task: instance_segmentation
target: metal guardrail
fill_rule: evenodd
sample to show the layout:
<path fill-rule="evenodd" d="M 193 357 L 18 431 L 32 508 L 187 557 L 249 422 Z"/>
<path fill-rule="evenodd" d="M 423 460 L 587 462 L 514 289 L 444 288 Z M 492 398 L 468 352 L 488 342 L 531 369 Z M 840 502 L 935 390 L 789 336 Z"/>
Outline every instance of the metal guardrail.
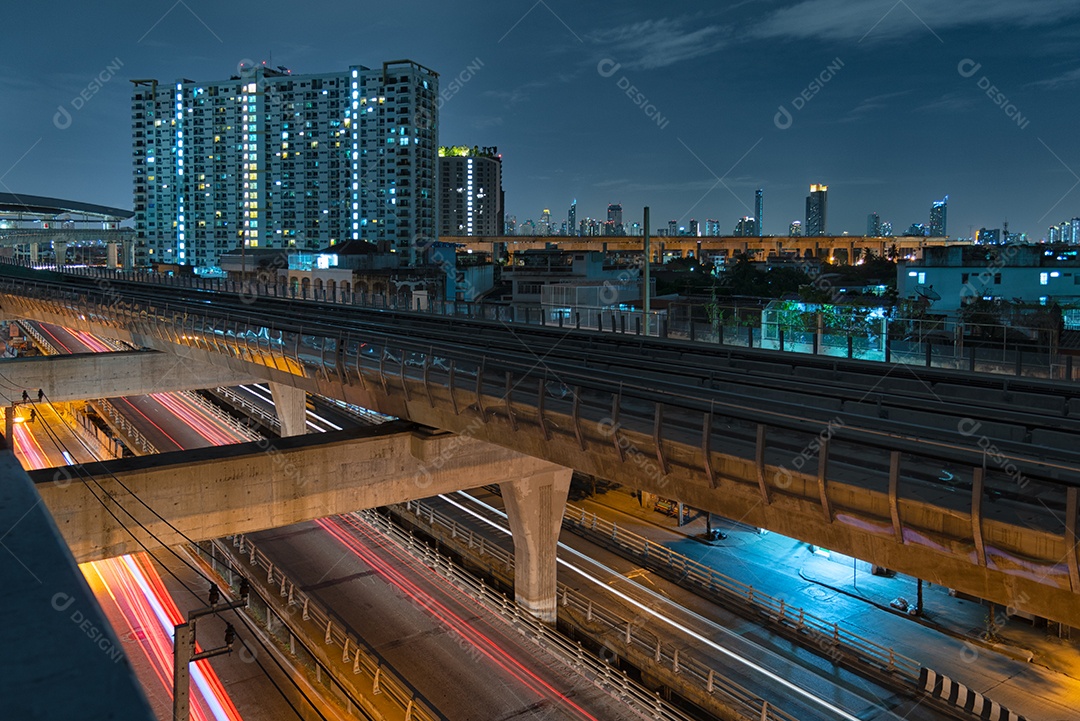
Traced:
<path fill-rule="evenodd" d="M 97 399 L 88 402 L 114 429 L 117 433 L 124 436 L 138 446 L 144 455 L 153 455 L 159 452 L 155 446 L 136 428 L 106 399 Z"/>
<path fill-rule="evenodd" d="M 678 675 L 680 681 L 694 687 L 702 694 L 716 697 L 719 702 L 735 710 L 747 718 L 775 721 L 796 721 L 793 717 L 723 675 L 723 670 L 712 667 L 695 653 L 681 650 L 637 621 L 629 619 L 597 603 L 565 584 L 559 583 L 557 594 L 561 621 L 569 624 L 585 635 L 598 639 L 606 637 L 618 645 L 618 651 L 651 660 L 652 670 Z M 514 555 L 469 529 L 463 528 L 454 520 L 418 500 L 390 507 L 431 526 L 438 525 L 449 531 L 451 541 L 456 540 L 464 553 L 491 557 L 487 567 L 496 576 L 503 575 L 505 580 L 512 583 L 512 575 L 496 573 L 500 567 L 510 573 L 514 567 Z M 390 521 L 378 516 L 383 527 L 394 526 Z M 376 515 L 373 511 L 365 511 L 365 519 Z M 405 537 L 405 532 L 398 529 L 397 533 Z"/>
<path fill-rule="evenodd" d="M 271 413 L 251 402 L 240 394 L 227 387 L 219 386 L 213 389 L 213 393 L 218 396 L 238 410 L 251 417 L 257 419 L 269 428 L 280 431 L 280 420 L 275 413 Z"/>
<path fill-rule="evenodd" d="M 322 631 L 324 645 L 342 648 L 342 663 L 352 659 L 352 674 L 370 681 L 371 686 L 363 691 L 376 695 L 383 695 L 402 711 L 404 718 L 410 721 L 441 721 L 444 717 L 420 699 L 410 685 L 403 681 L 379 655 L 359 638 L 347 630 L 342 622 L 329 610 L 307 595 L 244 536 L 239 535 L 231 537 L 238 552 L 233 553 L 219 541 L 213 541 L 216 548 L 226 555 L 255 569 L 266 569 L 266 588 L 279 588 L 285 607 L 298 610 L 302 621 L 307 622 L 315 629 Z M 279 616 L 281 623 L 289 623 L 286 619 Z M 290 629 L 297 636 L 305 635 Z M 343 686 L 357 686 L 338 682 Z M 267 609 L 273 609 L 268 602 Z M 310 639 L 312 634 L 305 634 Z"/>
<path fill-rule="evenodd" d="M 896 676 L 909 691 L 918 684 L 920 663 L 844 628 L 837 622 L 829 622 L 717 571 L 708 566 L 623 528 L 582 508 L 567 504 L 562 527 L 587 538 L 601 539 L 605 546 L 651 569 L 662 571 L 677 571 L 680 586 L 699 593 L 708 599 L 729 607 L 741 605 L 753 609 L 756 616 L 772 625 L 791 629 L 820 651 L 826 651 L 835 662 L 841 654 L 854 664 L 868 664 L 879 671 Z"/>
<path fill-rule="evenodd" d="M 409 552 L 420 561 L 491 611 L 499 615 L 535 644 L 551 653 L 602 690 L 614 696 L 646 716 L 664 721 L 690 721 L 690 717 L 603 660 L 525 612 L 511 599 L 488 586 L 481 580 L 457 566 L 449 559 L 373 510 L 352 513 Z M 570 604 L 569 594 L 573 594 L 573 603 L 580 610 L 591 611 L 593 620 L 614 616 L 562 585 L 560 592 L 563 606 Z M 663 648 L 659 640 L 648 648 L 648 653 L 658 655 L 658 664 L 668 660 L 681 673 L 692 673 L 691 667 L 680 664 L 679 652 Z M 793 717 L 771 713 L 777 711 L 762 700 L 754 711 L 753 719 L 795 721 Z M 627 621 L 615 627 L 620 632 L 633 633 L 633 622 Z M 512 566 L 511 556 L 502 561 Z M 498 549 L 489 545 L 489 552 Z"/>
<path fill-rule="evenodd" d="M 34 328 L 28 323 L 19 323 L 19 325 L 35 342 L 41 351 L 46 355 L 59 355 L 59 351 L 50 343 Z"/>
<path fill-rule="evenodd" d="M 391 296 L 296 287 L 226 279 L 189 277 L 161 274 L 149 271 L 126 271 L 92 267 L 64 268 L 65 273 L 104 279 L 131 280 L 177 287 L 239 293 L 250 299 L 269 298 L 321 302 L 380 310 L 402 310 L 454 317 L 464 317 L 538 326 L 564 327 L 563 319 L 549 320 L 540 304 L 503 304 L 480 301 L 449 301 L 434 299 L 424 305 L 401 302 Z M 892 352 L 886 352 L 882 358 L 862 358 L 897 364 L 1006 375 L 1072 380 L 1079 380 L 1073 369 L 1073 358 L 1054 347 L 1036 350 L 1004 347 L 1000 350 L 967 348 L 949 343 L 933 343 L 924 339 L 913 343 L 897 342 Z M 728 326 L 719 332 L 709 323 L 658 318 L 651 335 L 733 347 L 754 348 L 756 336 L 760 347 L 761 337 L 741 330 L 744 326 Z M 641 335 L 640 323 L 626 322 L 635 313 L 603 309 L 581 309 L 596 319 L 595 328 L 580 322 L 566 322 L 565 326 L 622 334 Z M 851 351 L 866 339 L 858 334 L 844 334 L 838 351 L 830 352 L 826 343 L 814 344 L 820 355 L 861 357 Z M 785 348 L 782 344 L 778 351 L 806 355 L 794 343 Z M 1005 338 L 1010 326 L 991 326 Z M 905 322 L 936 322 L 900 318 Z"/>
<path fill-rule="evenodd" d="M 217 407 L 197 393 L 192 391 L 174 391 L 178 394 L 190 400 L 216 419 L 226 424 L 235 432 L 248 441 L 263 440 L 262 436 L 246 425 L 229 415 L 224 413 Z"/>

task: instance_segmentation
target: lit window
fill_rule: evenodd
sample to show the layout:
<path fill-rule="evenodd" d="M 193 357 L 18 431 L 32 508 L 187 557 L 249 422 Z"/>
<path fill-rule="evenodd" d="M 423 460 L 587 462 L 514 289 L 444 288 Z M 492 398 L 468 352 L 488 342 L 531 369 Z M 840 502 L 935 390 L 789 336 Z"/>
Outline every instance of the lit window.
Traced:
<path fill-rule="evenodd" d="M 1048 280 L 1049 274 L 1046 272 L 1040 272 L 1040 285 L 1048 285 Z"/>

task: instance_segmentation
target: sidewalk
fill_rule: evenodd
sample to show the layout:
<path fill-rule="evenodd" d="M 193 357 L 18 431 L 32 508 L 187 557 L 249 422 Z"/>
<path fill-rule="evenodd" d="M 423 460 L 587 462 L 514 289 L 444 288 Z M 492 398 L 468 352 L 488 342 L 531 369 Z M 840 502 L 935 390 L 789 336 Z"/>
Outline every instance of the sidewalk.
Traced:
<path fill-rule="evenodd" d="M 1046 628 L 1036 627 L 1021 617 L 1008 618 L 1002 607 L 995 607 L 996 639 L 992 644 L 984 639 L 990 607 L 950 595 L 947 588 L 927 583 L 923 587 L 923 616 L 916 618 L 889 606 L 899 596 L 916 605 L 917 581 L 908 576 L 885 577 L 872 575 L 870 565 L 838 554 L 814 555 L 808 544 L 713 516 L 712 526 L 728 536 L 723 540 L 705 541 L 706 514 L 691 508 L 682 527 L 673 517 L 644 506 L 627 491 L 618 488 L 571 504 L 597 513 L 638 534 L 818 616 L 845 625 L 854 632 L 881 643 L 932 668 L 981 689 L 972 676 L 984 676 L 992 698 L 1008 706 L 1008 698 L 1043 696 L 1074 711 L 1080 704 L 1080 650 L 1075 642 L 1049 636 Z M 1038 688 L 1021 678 L 1038 669 Z M 1057 718 L 1028 709 L 1028 719 Z M 1022 703 L 1012 710 L 1023 713 Z M 1043 709 L 1055 713 L 1058 708 Z"/>

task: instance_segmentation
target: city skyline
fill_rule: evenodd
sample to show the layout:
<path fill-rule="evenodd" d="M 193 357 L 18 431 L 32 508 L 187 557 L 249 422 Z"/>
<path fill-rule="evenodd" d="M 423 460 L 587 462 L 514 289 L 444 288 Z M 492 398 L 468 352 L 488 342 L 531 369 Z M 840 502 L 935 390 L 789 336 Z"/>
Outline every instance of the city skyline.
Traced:
<path fill-rule="evenodd" d="M 0 119 L 6 141 L 0 154 L 0 190 L 131 207 L 129 80 L 143 78 L 209 80 L 228 76 L 244 60 L 287 66 L 299 73 L 323 73 L 376 58 L 408 57 L 441 73 L 439 140 L 501 148 L 508 215 L 537 218 L 542 207 L 566 208 L 571 198 L 599 218 L 606 203 L 621 201 L 629 221 L 647 204 L 658 218 L 721 220 L 723 227 L 755 212 L 753 192 L 760 187 L 770 198 L 761 232 L 781 236 L 790 222 L 803 217 L 804 190 L 811 181 L 831 184 L 828 232 L 860 234 L 872 210 L 898 228 L 927 221 L 929 203 L 949 193 L 951 235 L 965 237 L 970 229 L 1004 226 L 1039 240 L 1049 227 L 1080 215 L 1080 155 L 1068 139 L 1080 72 L 1069 40 L 1080 35 L 1080 6 L 1060 0 L 1037 0 L 1034 8 L 1001 1 L 936 5 L 926 0 L 840 5 L 838 0 L 749 4 L 706 10 L 682 2 L 660 14 L 643 3 L 627 4 L 616 18 L 598 8 L 526 3 L 476 12 L 413 1 L 391 14 L 314 3 L 309 14 L 279 22 L 290 6 L 268 2 L 259 15 L 194 1 L 143 6 L 138 13 L 61 3 L 46 44 L 26 33 L 11 38 L 0 58 L 4 103 L 21 109 Z M 21 6 L 10 9 L 12 25 L 31 27 L 42 18 L 39 9 Z M 320 8 L 339 16 L 341 33 L 325 41 Z M 701 78 L 722 79 L 715 93 L 701 94 Z M 930 165 L 913 161 L 915 149 L 934 158 Z"/>

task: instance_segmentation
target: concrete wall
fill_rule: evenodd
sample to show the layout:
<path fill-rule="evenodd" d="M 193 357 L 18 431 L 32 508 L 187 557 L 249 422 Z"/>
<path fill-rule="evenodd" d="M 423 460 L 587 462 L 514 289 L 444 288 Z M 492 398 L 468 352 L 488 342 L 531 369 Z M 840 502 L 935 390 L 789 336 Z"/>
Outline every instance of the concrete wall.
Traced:
<path fill-rule="evenodd" d="M 482 485 L 511 481 L 559 470 L 553 464 L 471 438 L 423 431 L 401 421 L 373 428 L 163 454 L 108 462 L 93 471 L 99 485 L 50 468 L 30 474 L 77 561 L 83 562 L 139 551 L 138 544 L 95 499 L 110 494 L 158 539 L 154 539 L 133 520 L 118 511 L 120 518 L 150 547 L 183 543 L 183 538 L 130 497 L 133 493 L 194 541 L 280 527 L 303 521 Z"/>
<path fill-rule="evenodd" d="M 181 358 L 173 354 L 132 351 L 124 352 L 19 358 L 3 361 L 3 372 L 8 386 L 25 389 L 34 397 L 37 389 L 43 389 L 49 400 L 55 402 L 138 395 L 169 391 L 190 390 L 257 382 L 257 377 L 249 373 Z M 17 396 L 19 392 L 8 390 Z"/>

